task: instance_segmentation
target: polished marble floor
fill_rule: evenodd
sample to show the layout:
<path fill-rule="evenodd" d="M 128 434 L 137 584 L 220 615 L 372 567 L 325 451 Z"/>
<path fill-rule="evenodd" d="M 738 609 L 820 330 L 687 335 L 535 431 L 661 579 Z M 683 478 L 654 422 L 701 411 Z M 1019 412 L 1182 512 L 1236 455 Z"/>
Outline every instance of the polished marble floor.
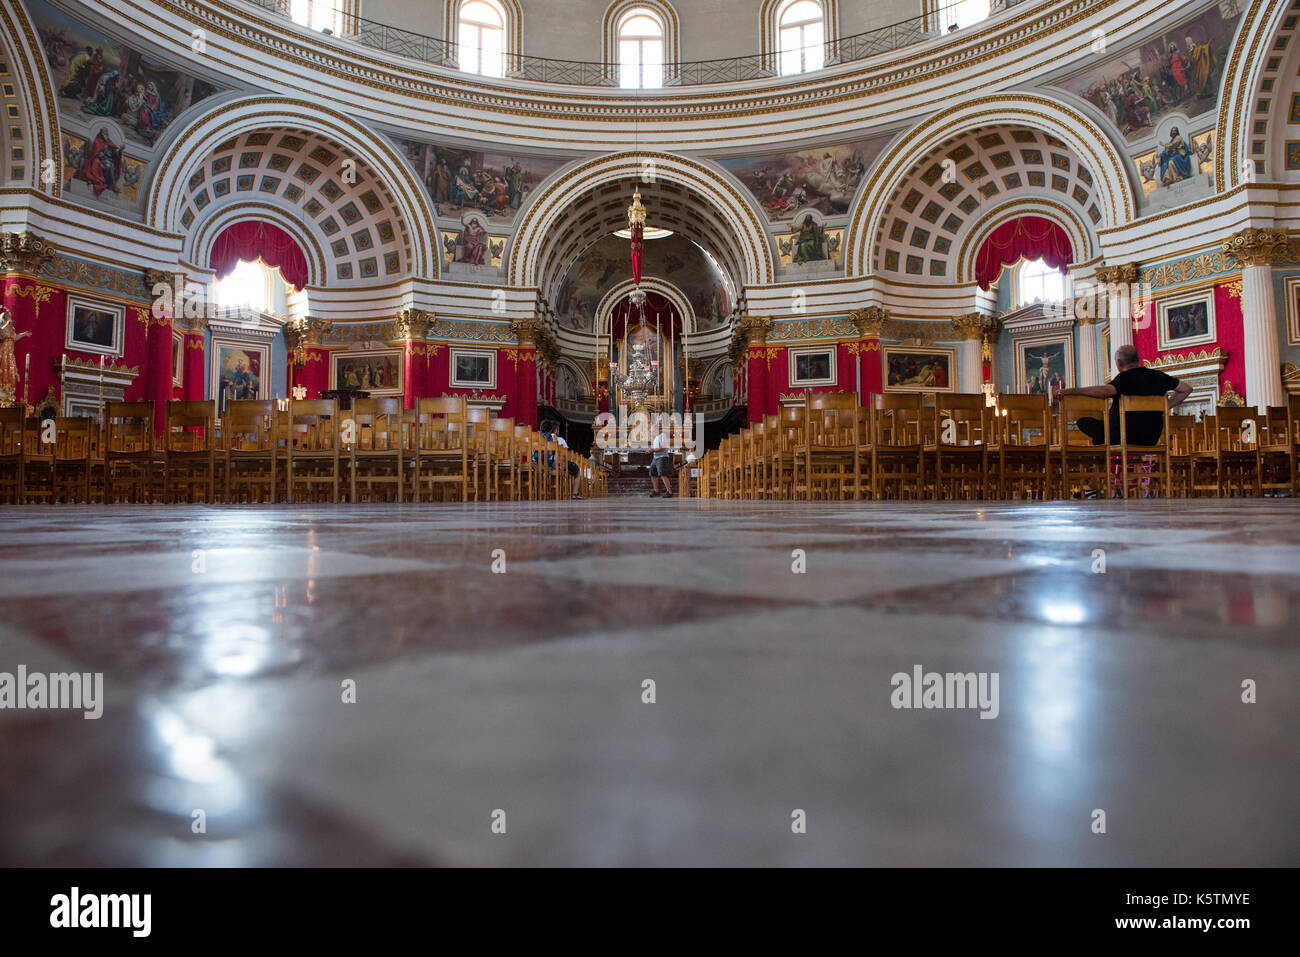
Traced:
<path fill-rule="evenodd" d="M 103 672 L 106 702 L 99 721 L 72 711 L 0 710 L 0 863 L 69 865 L 712 864 L 817 865 L 1294 865 L 1300 862 L 1300 707 L 1300 503 L 1286 500 L 1013 504 L 729 503 L 630 498 L 580 502 L 452 506 L 0 508 L 0 672 Z M 997 718 L 970 708 L 894 708 L 894 675 L 927 672 L 998 675 Z M 1243 681 L 1256 682 L 1256 703 L 1242 703 Z"/>

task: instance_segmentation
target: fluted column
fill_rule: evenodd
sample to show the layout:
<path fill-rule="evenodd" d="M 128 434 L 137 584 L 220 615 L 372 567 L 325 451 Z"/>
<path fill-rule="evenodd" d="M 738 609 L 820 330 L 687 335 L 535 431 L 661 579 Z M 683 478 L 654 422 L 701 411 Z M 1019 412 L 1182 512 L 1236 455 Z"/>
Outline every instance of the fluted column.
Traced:
<path fill-rule="evenodd" d="M 956 386 L 958 391 L 970 393 L 979 392 L 983 379 L 980 342 L 983 335 L 984 318 L 980 313 L 974 312 L 951 319 L 950 324 L 955 335 L 961 339 L 958 349 L 958 370 Z"/>
<path fill-rule="evenodd" d="M 1245 401 L 1263 412 L 1269 406 L 1283 406 L 1286 394 L 1282 384 L 1276 308 L 1273 291 L 1272 266 L 1286 259 L 1287 237 L 1285 229 L 1263 229 L 1251 227 L 1234 234 L 1221 244 L 1222 251 L 1232 256 L 1241 267 L 1242 279 L 1242 305 L 1244 332 L 1243 355 L 1245 366 Z"/>
<path fill-rule="evenodd" d="M 1133 345 L 1133 287 L 1139 280 L 1139 267 L 1136 262 L 1122 265 L 1099 267 L 1096 271 L 1097 282 L 1103 286 L 1106 309 L 1104 314 L 1108 321 L 1110 336 L 1110 346 L 1113 351 L 1123 345 Z"/>
<path fill-rule="evenodd" d="M 849 318 L 860 336 L 857 349 L 860 403 L 871 407 L 874 402 L 872 396 L 883 391 L 883 377 L 880 340 L 890 322 L 889 313 L 882 307 L 873 305 L 851 312 Z"/>
<path fill-rule="evenodd" d="M 1091 386 L 1101 384 L 1098 355 L 1098 340 L 1097 319 L 1093 316 L 1079 316 L 1077 320 L 1079 331 L 1078 368 L 1078 386 Z"/>
<path fill-rule="evenodd" d="M 403 406 L 407 409 L 414 409 L 418 398 L 427 397 L 429 392 L 428 373 L 429 357 L 423 343 L 436 321 L 434 314 L 424 310 L 409 308 L 398 313 L 394 321 L 395 338 L 404 340 Z"/>

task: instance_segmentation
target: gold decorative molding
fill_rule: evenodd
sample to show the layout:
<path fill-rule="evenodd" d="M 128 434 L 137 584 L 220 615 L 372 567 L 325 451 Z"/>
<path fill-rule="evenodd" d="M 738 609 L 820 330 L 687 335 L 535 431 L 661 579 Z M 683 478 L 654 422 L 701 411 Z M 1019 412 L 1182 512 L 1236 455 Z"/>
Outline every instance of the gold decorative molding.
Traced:
<path fill-rule="evenodd" d="M 419 309 L 407 308 L 398 313 L 393 325 L 393 338 L 410 340 L 425 339 L 432 330 L 436 323 L 436 318 L 433 312 Z"/>
<path fill-rule="evenodd" d="M 984 315 L 978 312 L 972 312 L 962 316 L 954 317 L 949 321 L 955 335 L 959 338 L 965 340 L 980 340 L 984 333 Z"/>
<path fill-rule="evenodd" d="M 544 325 L 541 319 L 535 316 L 530 316 L 511 320 L 510 325 L 520 348 L 535 349 L 540 335 L 544 329 Z"/>
<path fill-rule="evenodd" d="M 10 289 L 13 294 L 21 298 L 31 298 L 34 304 L 34 318 L 39 322 L 40 307 L 52 297 L 54 290 L 37 282 L 27 286 L 16 286 Z"/>
<path fill-rule="evenodd" d="M 1243 293 L 1243 281 L 1239 278 L 1226 284 L 1226 289 L 1230 298 L 1241 300 Z"/>
<path fill-rule="evenodd" d="M 850 323 L 857 329 L 859 336 L 879 338 L 883 334 L 890 321 L 889 312 L 882 307 L 873 305 L 850 312 L 849 317 Z"/>
<path fill-rule="evenodd" d="M 1138 282 L 1141 274 L 1139 264 L 1135 262 L 1111 266 L 1100 266 L 1095 271 L 1095 277 L 1098 283 L 1109 285 L 1116 284 L 1132 284 Z"/>
<path fill-rule="evenodd" d="M 326 338 L 332 335 L 332 325 L 329 321 L 309 316 L 286 323 L 283 329 L 286 342 L 293 356 L 294 364 L 300 367 L 306 364 L 309 358 L 307 351 L 308 347 L 320 347 Z"/>
<path fill-rule="evenodd" d="M 1215 252 L 1201 254 L 1174 262 L 1165 264 L 1141 271 L 1140 280 L 1155 287 L 1163 287 L 1186 281 L 1203 278 L 1231 271 L 1232 267 L 1229 257 L 1224 252 Z"/>
<path fill-rule="evenodd" d="M 746 316 L 741 319 L 739 326 L 744 339 L 749 347 L 765 346 L 768 335 L 774 325 L 770 316 Z"/>
<path fill-rule="evenodd" d="M 1162 369 L 1175 368 L 1188 365 L 1207 363 L 1217 361 L 1221 365 L 1226 362 L 1228 355 L 1220 346 L 1212 349 L 1204 349 L 1199 352 L 1193 351 L 1177 354 L 1165 355 L 1145 363 L 1148 368 Z"/>
<path fill-rule="evenodd" d="M 775 341 L 785 341 L 821 338 L 842 338 L 855 335 L 855 329 L 849 321 L 838 317 L 814 319 L 800 321 L 784 321 L 773 326 L 768 337 Z"/>
<path fill-rule="evenodd" d="M 851 355 L 856 356 L 870 352 L 880 352 L 880 344 L 878 340 L 873 338 L 869 341 L 854 341 L 845 343 Z"/>
<path fill-rule="evenodd" d="M 1286 229 L 1247 227 L 1232 235 L 1221 244 L 1221 252 L 1230 256 L 1243 267 L 1272 265 L 1287 262 L 1288 256 Z"/>
<path fill-rule="evenodd" d="M 1245 407 L 1246 401 L 1244 397 L 1236 393 L 1230 381 L 1225 380 L 1221 392 L 1219 400 L 1217 404 L 1220 407 Z"/>
<path fill-rule="evenodd" d="M 408 345 L 409 354 L 413 356 L 427 359 L 431 359 L 437 356 L 444 346 L 444 343 L 434 343 L 416 344 L 412 343 Z"/>
<path fill-rule="evenodd" d="M 154 316 L 152 306 L 142 307 L 138 306 L 133 308 L 136 320 L 143 324 L 147 328 L 152 326 L 172 328 L 172 317 L 168 314 L 164 314 L 160 316 Z"/>
<path fill-rule="evenodd" d="M 53 260 L 57 252 L 55 246 L 33 233 L 25 231 L 20 233 L 0 233 L 0 272 L 17 274 L 36 275 L 43 271 Z"/>

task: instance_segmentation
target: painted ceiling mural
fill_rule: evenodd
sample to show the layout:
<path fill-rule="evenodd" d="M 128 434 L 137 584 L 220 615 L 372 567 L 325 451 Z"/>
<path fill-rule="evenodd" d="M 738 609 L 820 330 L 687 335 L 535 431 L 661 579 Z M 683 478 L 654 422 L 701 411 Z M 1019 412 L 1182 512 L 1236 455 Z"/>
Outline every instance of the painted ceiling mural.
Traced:
<path fill-rule="evenodd" d="M 468 213 L 480 214 L 492 225 L 509 225 L 530 193 L 551 174 L 568 162 L 570 158 L 559 158 L 501 154 L 420 142 L 398 137 L 391 137 L 414 167 L 435 206 L 438 216 L 459 220 L 468 227 Z"/>
<path fill-rule="evenodd" d="M 64 194 L 73 200 L 129 213 L 138 209 L 147 168 L 155 157 L 155 145 L 164 132 L 185 110 L 217 92 L 219 88 L 161 62 L 114 39 L 39 0 L 26 0 L 26 5 L 35 22 L 56 89 L 62 133 Z"/>
<path fill-rule="evenodd" d="M 694 243 L 678 234 L 645 242 L 643 261 L 643 277 L 660 279 L 676 286 L 691 303 L 700 332 L 715 328 L 725 321 L 734 304 L 731 285 L 715 263 Z M 603 296 L 620 283 L 632 279 L 629 240 L 610 235 L 593 243 L 573 263 L 557 291 L 554 307 L 560 325 L 565 328 L 583 331 L 592 329 L 596 309 Z"/>
<path fill-rule="evenodd" d="M 866 171 L 894 134 L 888 133 L 852 143 L 819 146 L 749 157 L 719 158 L 717 162 L 740 179 L 763 208 L 771 221 L 794 219 L 799 212 L 813 209 L 826 216 L 845 214 Z"/>
<path fill-rule="evenodd" d="M 1084 98 L 1104 112 L 1129 143 L 1137 142 L 1157 129 L 1161 116 L 1175 112 L 1193 118 L 1217 109 L 1219 85 L 1241 14 L 1237 0 L 1222 0 L 1212 8 L 1185 20 L 1158 37 L 1109 58 L 1095 66 L 1067 78 L 1055 85 Z"/>

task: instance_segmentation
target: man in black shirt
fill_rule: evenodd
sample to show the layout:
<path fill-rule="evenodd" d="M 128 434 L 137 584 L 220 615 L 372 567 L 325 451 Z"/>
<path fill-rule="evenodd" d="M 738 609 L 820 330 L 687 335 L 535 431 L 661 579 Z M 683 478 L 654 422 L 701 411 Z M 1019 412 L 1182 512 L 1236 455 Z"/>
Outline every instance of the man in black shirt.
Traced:
<path fill-rule="evenodd" d="M 1053 405 L 1058 397 L 1074 395 L 1113 399 L 1109 412 L 1111 443 L 1118 443 L 1120 435 L 1119 416 L 1120 397 L 1125 395 L 1142 396 L 1157 396 L 1172 393 L 1169 404 L 1171 410 L 1183 402 L 1192 391 L 1192 385 L 1160 371 L 1143 367 L 1136 349 L 1133 345 L 1123 345 L 1114 352 L 1114 359 L 1119 372 L 1109 384 L 1060 390 L 1053 399 Z M 1163 428 L 1163 416 L 1156 412 L 1129 412 L 1126 423 L 1127 439 L 1130 445 L 1153 445 L 1159 442 Z M 1077 420 L 1078 429 L 1089 436 L 1095 446 L 1105 442 L 1104 423 L 1098 418 L 1082 417 Z"/>

